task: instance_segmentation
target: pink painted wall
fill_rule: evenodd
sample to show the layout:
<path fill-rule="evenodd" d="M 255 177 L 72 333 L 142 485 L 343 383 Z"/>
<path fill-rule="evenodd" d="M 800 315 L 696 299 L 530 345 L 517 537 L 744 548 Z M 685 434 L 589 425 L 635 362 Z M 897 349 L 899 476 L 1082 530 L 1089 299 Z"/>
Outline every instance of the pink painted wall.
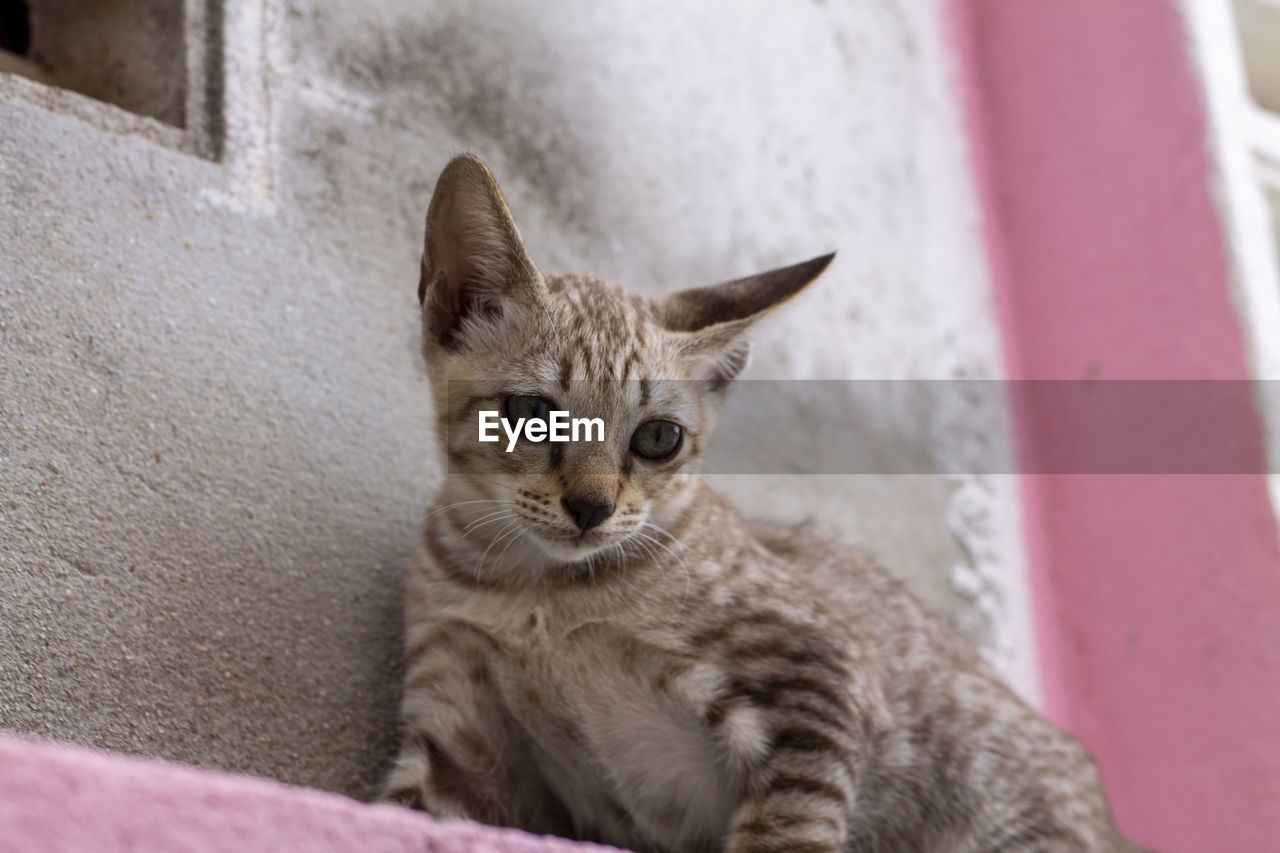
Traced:
<path fill-rule="evenodd" d="M 1173 0 L 952 0 L 944 8 L 954 42 L 1010 377 L 1039 379 L 1247 379 L 1241 323 L 1235 313 L 1222 224 L 1215 208 L 1205 112 L 1177 6 Z M 1263 477 L 1251 475 L 1039 475 L 1023 477 L 1032 591 L 1046 712 L 1088 744 L 1100 762 L 1119 821 L 1136 838 L 1167 851 L 1280 851 L 1280 539 Z M 1088 438 L 1048 428 L 1034 400 L 1013 401 L 1024 471 Z M 1260 430 L 1253 416 L 1246 450 L 1264 471 Z"/>

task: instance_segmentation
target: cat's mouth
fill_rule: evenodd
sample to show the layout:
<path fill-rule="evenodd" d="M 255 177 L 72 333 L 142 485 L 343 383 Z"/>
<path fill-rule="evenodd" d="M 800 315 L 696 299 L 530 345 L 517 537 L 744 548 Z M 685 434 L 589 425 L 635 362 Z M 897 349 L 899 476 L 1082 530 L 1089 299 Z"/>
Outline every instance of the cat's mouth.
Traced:
<path fill-rule="evenodd" d="M 575 562 L 583 559 L 604 548 L 614 544 L 616 536 L 596 529 L 568 532 L 535 530 L 531 531 L 538 545 L 551 557 L 568 562 Z"/>

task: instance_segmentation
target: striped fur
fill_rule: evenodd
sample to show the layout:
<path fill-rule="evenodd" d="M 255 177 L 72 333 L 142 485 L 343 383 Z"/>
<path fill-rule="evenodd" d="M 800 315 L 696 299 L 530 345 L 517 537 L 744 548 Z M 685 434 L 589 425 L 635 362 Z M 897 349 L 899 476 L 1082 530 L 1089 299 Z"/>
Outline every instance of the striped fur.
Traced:
<path fill-rule="evenodd" d="M 445 170 L 432 202 L 423 272 L 424 347 L 449 474 L 407 570 L 403 748 L 387 782 L 384 799 L 433 812 L 652 851 L 730 851 L 736 853 L 867 851 L 1122 851 L 1136 849 L 1115 830 L 1093 763 L 1083 749 L 1024 705 L 942 621 L 929 614 L 897 583 L 862 557 L 788 529 L 751 527 L 696 472 L 725 385 L 746 359 L 741 333 L 759 316 L 804 287 L 830 258 L 653 302 L 587 276 L 542 277 L 528 262 L 496 186 L 479 161 L 460 157 Z M 475 440 L 476 412 L 513 393 L 541 395 L 579 414 L 604 418 L 605 445 L 522 445 L 513 454 Z M 655 463 L 628 452 L 628 435 L 641 420 L 674 419 L 687 429 L 685 445 L 673 459 Z M 617 509 L 601 526 L 580 532 L 559 501 L 569 494 L 612 499 Z"/>

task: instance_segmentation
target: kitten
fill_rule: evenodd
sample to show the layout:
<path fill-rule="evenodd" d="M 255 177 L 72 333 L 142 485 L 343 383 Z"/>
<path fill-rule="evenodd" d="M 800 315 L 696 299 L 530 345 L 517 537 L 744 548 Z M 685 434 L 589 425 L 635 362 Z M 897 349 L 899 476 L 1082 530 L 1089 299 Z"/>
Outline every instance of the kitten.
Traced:
<path fill-rule="evenodd" d="M 1096 769 L 1084 749 L 1021 702 L 957 635 L 866 559 L 792 531 L 754 530 L 695 473 L 728 384 L 747 362 L 743 331 L 822 273 L 832 255 L 720 285 L 649 300 L 590 276 L 541 276 L 527 255 L 498 187 L 480 160 L 462 155 L 443 170 L 430 205 L 420 284 L 424 352 L 449 476 L 407 569 L 404 740 L 383 797 L 431 812 L 650 851 L 1135 851 L 1112 822 Z M 553 408 L 604 420 L 605 442 L 483 444 L 476 439 L 479 411 L 543 420 Z"/>

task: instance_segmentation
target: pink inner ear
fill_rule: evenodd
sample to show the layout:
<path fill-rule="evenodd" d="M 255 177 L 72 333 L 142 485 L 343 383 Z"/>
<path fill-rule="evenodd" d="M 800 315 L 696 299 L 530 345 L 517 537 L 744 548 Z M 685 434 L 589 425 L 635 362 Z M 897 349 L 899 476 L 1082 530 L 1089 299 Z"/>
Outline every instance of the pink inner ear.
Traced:
<path fill-rule="evenodd" d="M 500 316 L 501 312 L 497 283 L 504 277 L 499 270 L 510 265 L 503 254 L 512 250 L 493 237 L 498 231 L 483 215 L 474 211 L 461 215 L 455 213 L 456 201 L 450 198 L 437 212 L 436 218 L 444 223 L 431 229 L 429 250 L 435 290 L 432 302 L 432 329 L 442 346 L 455 347 L 460 343 L 459 334 L 468 318 Z M 424 295 L 430 281 L 420 287 Z"/>
<path fill-rule="evenodd" d="M 431 311 L 432 330 L 443 347 L 454 348 L 461 343 L 460 334 L 468 318 L 496 318 L 502 315 L 501 304 L 483 289 L 464 279 L 455 284 L 447 274 L 437 277 L 438 283 L 433 293 Z"/>
<path fill-rule="evenodd" d="M 450 290 L 459 291 L 472 284 L 472 264 L 469 257 L 471 253 L 464 248 L 465 244 L 461 227 L 452 226 L 438 238 L 434 240 L 438 268 L 444 272 L 445 284 Z"/>
<path fill-rule="evenodd" d="M 444 271 L 451 288 L 473 292 L 472 296 L 483 301 L 486 295 L 494 300 L 513 285 L 510 279 L 522 250 L 516 237 L 504 225 L 501 211 L 489 209 L 487 200 L 466 198 L 460 201 L 453 199 L 441 206 L 438 217 L 441 224 L 432 228 L 432 255 L 437 268 Z"/>
<path fill-rule="evenodd" d="M 475 292 L 475 284 L 472 280 L 472 266 L 466 253 L 459 250 L 460 238 L 455 228 L 439 236 L 433 233 L 430 253 L 434 264 L 432 280 L 422 284 L 424 294 L 427 287 L 432 287 L 431 316 L 432 330 L 443 347 L 455 347 L 459 342 L 458 336 L 467 317 L 473 315 L 479 305 Z M 430 270 L 424 265 L 423 276 Z"/>

